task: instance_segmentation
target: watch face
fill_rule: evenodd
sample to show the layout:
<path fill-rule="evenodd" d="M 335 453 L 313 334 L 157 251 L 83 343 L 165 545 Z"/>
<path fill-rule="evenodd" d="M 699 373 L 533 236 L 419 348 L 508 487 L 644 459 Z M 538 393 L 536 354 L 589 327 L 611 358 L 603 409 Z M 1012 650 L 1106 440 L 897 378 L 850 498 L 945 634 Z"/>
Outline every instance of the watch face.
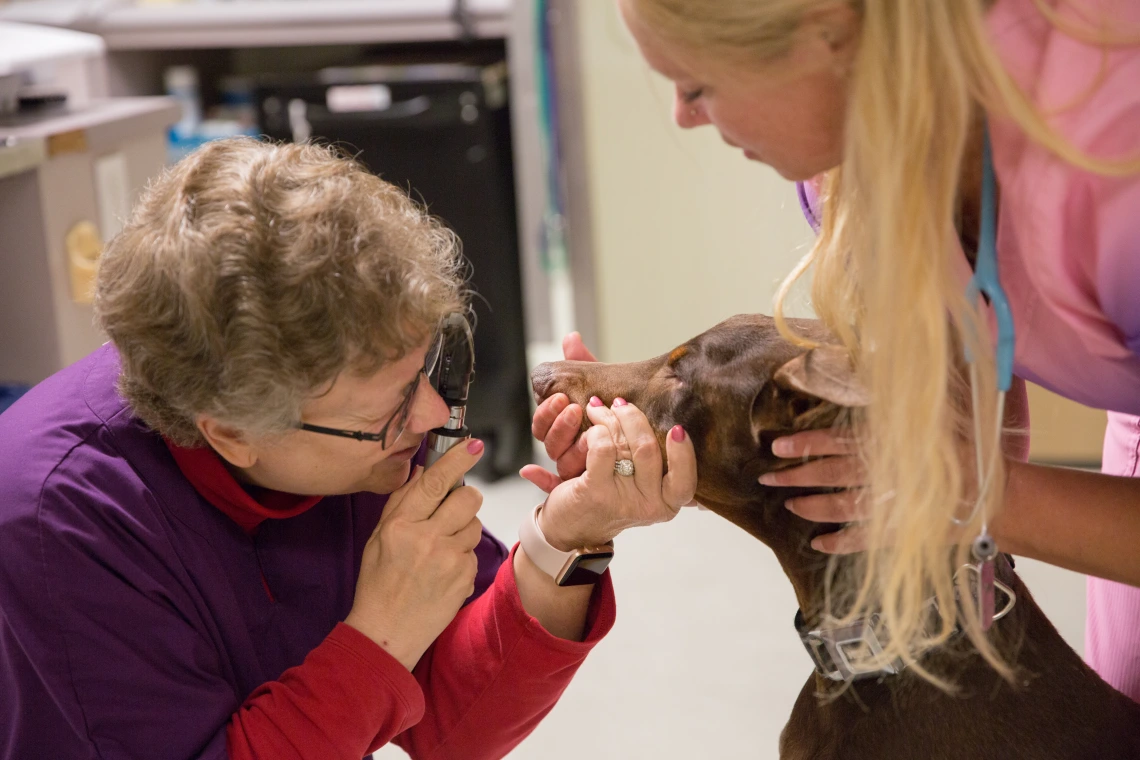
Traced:
<path fill-rule="evenodd" d="M 563 576 L 558 583 L 562 586 L 585 585 L 596 583 L 599 577 L 609 564 L 613 556 L 612 550 L 607 552 L 587 553 L 579 555 L 571 568 Z"/>

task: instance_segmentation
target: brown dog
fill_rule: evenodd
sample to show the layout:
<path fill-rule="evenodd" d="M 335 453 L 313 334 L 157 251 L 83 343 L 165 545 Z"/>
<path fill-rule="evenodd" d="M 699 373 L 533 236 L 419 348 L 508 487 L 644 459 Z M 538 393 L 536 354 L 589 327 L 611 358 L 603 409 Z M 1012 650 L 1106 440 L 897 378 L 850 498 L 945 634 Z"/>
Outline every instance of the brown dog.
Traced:
<path fill-rule="evenodd" d="M 1140 757 L 1140 706 L 1105 684 L 1060 637 L 1007 562 L 999 562 L 998 578 L 1015 591 L 1017 603 L 989 632 L 1003 658 L 1014 666 L 1017 676 L 1013 685 L 998 677 L 962 636 L 924 656 L 923 665 L 957 684 L 959 692 L 948 695 L 907 670 L 846 683 L 824 676 L 835 664 L 826 652 L 816 656 L 817 670 L 803 688 L 780 740 L 781 759 L 913 760 L 930 758 L 1110 760 Z M 796 627 L 807 632 L 821 623 L 826 558 L 810 549 L 810 539 L 836 527 L 807 522 L 782 507 L 792 491 L 758 485 L 759 475 L 788 464 L 771 454 L 771 441 L 782 433 L 831 425 L 849 407 L 866 403 L 841 351 L 826 346 L 806 353 L 781 339 L 771 318 L 757 315 L 731 318 L 664 356 L 638 363 L 614 365 L 569 361 L 540 365 L 532 375 L 538 401 L 560 391 L 582 405 L 594 394 L 608 404 L 620 396 L 644 411 L 657 432 L 663 451 L 665 434 L 676 424 L 682 425 L 694 442 L 698 460 L 697 501 L 769 545 L 794 587 L 802 612 Z M 824 338 L 816 322 L 796 322 L 798 330 Z"/>

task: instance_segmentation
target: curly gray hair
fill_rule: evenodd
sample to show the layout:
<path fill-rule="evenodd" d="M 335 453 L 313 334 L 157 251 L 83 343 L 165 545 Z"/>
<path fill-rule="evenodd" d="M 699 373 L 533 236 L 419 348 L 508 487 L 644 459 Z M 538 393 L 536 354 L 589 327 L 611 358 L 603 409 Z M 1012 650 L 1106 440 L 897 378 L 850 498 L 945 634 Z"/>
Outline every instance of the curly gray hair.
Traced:
<path fill-rule="evenodd" d="M 143 422 L 181 446 L 204 445 L 195 420 L 204 413 L 253 437 L 284 433 L 299 421 L 302 402 L 327 389 L 342 371 L 368 375 L 423 343 L 446 314 L 465 305 L 464 270 L 457 237 L 400 191 L 332 148 L 237 139 L 209 143 L 167 171 L 147 188 L 122 232 L 111 241 L 102 257 L 95 290 L 96 317 L 121 354 L 120 392 Z"/>

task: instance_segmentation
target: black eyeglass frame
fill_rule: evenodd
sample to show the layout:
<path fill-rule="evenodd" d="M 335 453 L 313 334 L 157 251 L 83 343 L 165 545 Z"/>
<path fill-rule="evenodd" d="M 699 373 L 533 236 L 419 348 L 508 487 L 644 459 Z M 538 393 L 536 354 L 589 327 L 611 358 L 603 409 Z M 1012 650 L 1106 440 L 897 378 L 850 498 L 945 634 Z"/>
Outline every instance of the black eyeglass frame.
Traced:
<path fill-rule="evenodd" d="M 314 425 L 303 422 L 297 423 L 297 429 L 319 434 L 353 439 L 364 442 L 380 443 L 383 451 L 400 439 L 405 431 L 421 379 L 431 376 L 438 364 L 442 349 L 443 334 L 438 332 L 425 356 L 425 364 L 420 370 L 400 405 L 389 418 L 381 430 L 375 433 Z M 391 441 L 385 440 L 393 424 L 397 426 Z"/>

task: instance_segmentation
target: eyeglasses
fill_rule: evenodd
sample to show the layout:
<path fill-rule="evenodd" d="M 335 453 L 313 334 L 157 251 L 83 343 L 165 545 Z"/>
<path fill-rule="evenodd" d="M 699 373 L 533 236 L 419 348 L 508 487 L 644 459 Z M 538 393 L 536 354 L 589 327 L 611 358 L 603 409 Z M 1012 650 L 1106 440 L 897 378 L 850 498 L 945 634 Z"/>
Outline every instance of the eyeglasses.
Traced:
<path fill-rule="evenodd" d="M 354 439 L 358 441 L 379 442 L 384 450 L 395 444 L 406 430 L 421 378 L 430 377 L 435 370 L 442 352 L 442 331 L 433 338 L 425 357 L 425 362 L 406 392 L 399 406 L 392 414 L 379 432 L 374 433 L 319 426 L 302 422 L 297 425 L 300 430 L 321 434 Z"/>

